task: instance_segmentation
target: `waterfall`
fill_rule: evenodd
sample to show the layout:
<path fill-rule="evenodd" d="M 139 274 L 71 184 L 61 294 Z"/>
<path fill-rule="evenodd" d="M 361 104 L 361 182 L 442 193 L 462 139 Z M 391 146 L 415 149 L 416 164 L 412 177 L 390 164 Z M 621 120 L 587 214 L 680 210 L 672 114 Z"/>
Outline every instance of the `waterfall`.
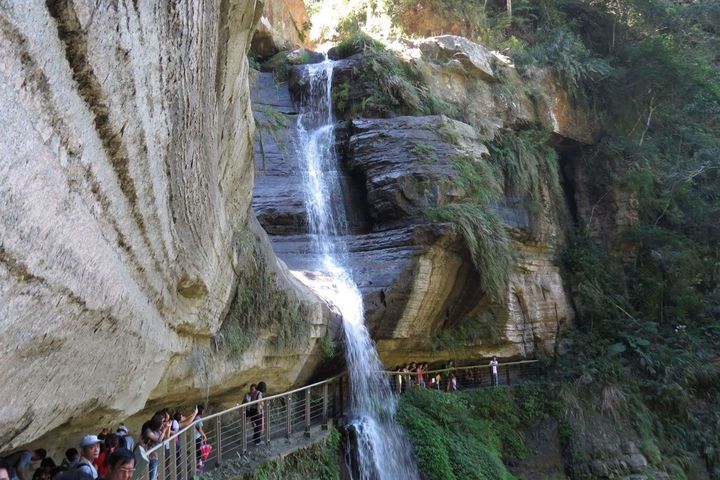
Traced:
<path fill-rule="evenodd" d="M 335 137 L 331 90 L 333 62 L 326 59 L 323 63 L 306 65 L 304 75 L 308 83 L 308 89 L 301 106 L 297 122 L 298 147 L 305 188 L 305 201 L 313 249 L 320 257 L 318 268 L 332 277 L 332 287 L 320 293 L 336 306 L 342 314 L 346 344 L 346 355 L 351 387 L 351 424 L 356 436 L 355 449 L 356 471 L 351 473 L 360 480 L 411 480 L 419 478 L 411 447 L 401 430 L 394 422 L 397 402 L 387 377 L 379 372 L 384 369 L 364 321 L 364 313 L 361 293 L 352 278 L 344 237 L 348 231 L 347 218 L 342 193 L 338 160 L 334 146 Z"/>

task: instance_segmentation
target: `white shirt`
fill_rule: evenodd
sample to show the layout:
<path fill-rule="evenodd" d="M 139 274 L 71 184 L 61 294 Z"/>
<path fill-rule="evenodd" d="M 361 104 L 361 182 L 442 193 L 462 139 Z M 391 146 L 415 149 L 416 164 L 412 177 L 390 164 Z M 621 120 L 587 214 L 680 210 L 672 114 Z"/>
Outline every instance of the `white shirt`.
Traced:
<path fill-rule="evenodd" d="M 497 360 L 491 360 L 490 364 L 492 368 L 492 372 L 493 374 L 497 374 L 498 372 L 497 368 L 499 363 Z"/>

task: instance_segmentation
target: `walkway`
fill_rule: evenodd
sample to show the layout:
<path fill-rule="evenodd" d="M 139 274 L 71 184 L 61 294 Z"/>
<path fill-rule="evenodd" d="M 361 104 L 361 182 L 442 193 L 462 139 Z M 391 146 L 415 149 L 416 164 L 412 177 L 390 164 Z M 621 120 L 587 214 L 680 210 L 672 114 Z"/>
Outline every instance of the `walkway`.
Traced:
<path fill-rule="evenodd" d="M 194 425 L 190 425 L 147 453 L 150 458 L 157 458 L 157 473 L 154 480 L 192 480 L 197 471 L 207 472 L 220 466 L 222 470 L 229 468 L 228 474 L 236 476 L 243 470 L 243 465 L 248 468 L 269 459 L 287 455 L 322 438 L 332 422 L 342 425 L 348 404 L 350 390 L 347 375 L 343 374 L 291 391 L 267 397 L 263 400 L 237 406 L 203 418 L 203 426 L 213 450 L 201 465 L 194 438 Z M 427 371 L 431 377 L 440 374 L 441 384 L 426 383 L 428 387 L 446 390 L 446 378 L 454 372 L 460 390 L 490 387 L 493 382 L 490 365 L 482 364 Z M 516 384 L 538 375 L 537 359 L 498 364 L 498 382 L 501 387 Z M 391 376 L 391 387 L 397 391 L 404 391 L 408 388 L 417 388 L 416 373 L 377 372 Z M 252 421 L 247 418 L 246 410 L 261 402 L 264 408 L 262 421 L 263 427 L 259 445 L 254 444 Z M 151 480 L 149 461 L 138 465 L 134 480 Z M 236 466 L 222 465 L 231 460 Z"/>

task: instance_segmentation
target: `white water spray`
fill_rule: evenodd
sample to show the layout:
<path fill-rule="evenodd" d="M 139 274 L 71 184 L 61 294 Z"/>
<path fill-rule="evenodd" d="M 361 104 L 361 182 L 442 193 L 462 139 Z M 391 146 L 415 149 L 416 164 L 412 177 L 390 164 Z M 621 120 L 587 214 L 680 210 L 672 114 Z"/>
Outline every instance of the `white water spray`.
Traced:
<path fill-rule="evenodd" d="M 361 480 L 414 480 L 419 478 L 411 447 L 400 429 L 394 422 L 396 402 L 387 377 L 379 372 L 384 369 L 368 331 L 364 324 L 364 313 L 361 293 L 352 278 L 347 258 L 347 250 L 343 238 L 347 231 L 347 217 L 343 200 L 338 161 L 334 146 L 335 137 L 331 95 L 333 61 L 326 61 L 305 66 L 305 77 L 310 84 L 298 120 L 298 144 L 305 185 L 305 201 L 314 251 L 321 255 L 321 264 L 316 267 L 330 275 L 333 280 L 332 290 L 321 293 L 342 312 L 346 342 L 346 358 L 350 376 L 352 425 L 357 436 L 356 447 L 357 471 L 351 473 Z"/>

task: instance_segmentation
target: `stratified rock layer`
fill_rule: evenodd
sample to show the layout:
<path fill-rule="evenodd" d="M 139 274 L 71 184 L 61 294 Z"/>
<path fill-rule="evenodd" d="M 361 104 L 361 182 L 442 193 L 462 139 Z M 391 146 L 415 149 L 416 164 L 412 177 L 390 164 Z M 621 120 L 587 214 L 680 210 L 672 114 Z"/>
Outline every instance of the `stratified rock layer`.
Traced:
<path fill-rule="evenodd" d="M 260 10 L 253 1 L 112 2 L 98 7 L 93 1 L 4 2 L 0 10 L 0 123 L 2 129 L 0 175 L 0 295 L 3 340 L 0 367 L 0 450 L 24 444 L 62 425 L 62 433 L 47 436 L 56 442 L 89 432 L 167 398 L 187 404 L 209 394 L 237 389 L 261 375 L 277 390 L 301 380 L 313 342 L 291 352 L 280 352 L 263 338 L 241 357 L 231 357 L 214 349 L 212 341 L 235 295 L 238 268 L 243 267 L 247 250 L 238 241 L 240 232 L 260 245 L 266 242 L 263 231 L 247 225 L 253 180 L 251 164 L 252 128 L 245 54 Z M 291 297 L 307 303 L 313 322 L 322 327 L 322 306 L 305 291 L 297 290 L 267 248 L 263 257 Z"/>
<path fill-rule="evenodd" d="M 533 213 L 522 199 L 508 199 L 497 207 L 497 212 L 512 231 L 517 254 L 515 267 L 510 277 L 507 299 L 492 303 L 480 286 L 480 273 L 475 270 L 463 240 L 450 224 L 429 222 L 427 214 L 432 208 L 465 200 L 468 194 L 459 182 L 455 162 L 460 156 L 486 162 L 490 152 L 483 142 L 488 141 L 501 126 L 538 120 L 533 106 L 524 107 L 518 102 L 508 109 L 506 99 L 495 94 L 521 81 L 516 72 L 480 46 L 458 37 L 445 36 L 419 42 L 410 49 L 415 66 L 422 65 L 432 92 L 451 102 L 466 101 L 474 126 L 439 115 L 354 119 L 346 127 L 338 123 L 337 148 L 343 158 L 346 208 L 349 213 L 350 236 L 346 237 L 351 270 L 364 296 L 367 322 L 377 343 L 379 352 L 388 365 L 424 358 L 468 358 L 496 354 L 506 357 L 531 356 L 537 351 L 551 349 L 558 332 L 574 315 L 556 262 L 563 235 L 556 215 Z M 271 80 L 270 74 L 259 74 L 253 104 L 257 118 L 283 117 L 262 133 L 262 142 L 256 143 L 257 177 L 253 205 L 264 228 L 271 233 L 274 250 L 309 284 L 317 281 L 317 259 L 312 255 L 307 230 L 301 171 L 293 142 L 295 121 L 292 98 L 301 98 L 305 82 L 301 67 L 294 67 L 289 84 L 292 96 Z M 433 343 L 440 331 L 457 327 L 469 320 L 488 313 L 500 332 L 497 338 L 483 338 L 450 351 Z M 337 88 L 346 88 L 346 102 L 360 102 L 373 87 L 371 80 L 361 75 L 366 61 L 362 53 L 337 61 L 332 83 Z M 483 96 L 472 96 L 469 92 L 483 90 Z"/>

